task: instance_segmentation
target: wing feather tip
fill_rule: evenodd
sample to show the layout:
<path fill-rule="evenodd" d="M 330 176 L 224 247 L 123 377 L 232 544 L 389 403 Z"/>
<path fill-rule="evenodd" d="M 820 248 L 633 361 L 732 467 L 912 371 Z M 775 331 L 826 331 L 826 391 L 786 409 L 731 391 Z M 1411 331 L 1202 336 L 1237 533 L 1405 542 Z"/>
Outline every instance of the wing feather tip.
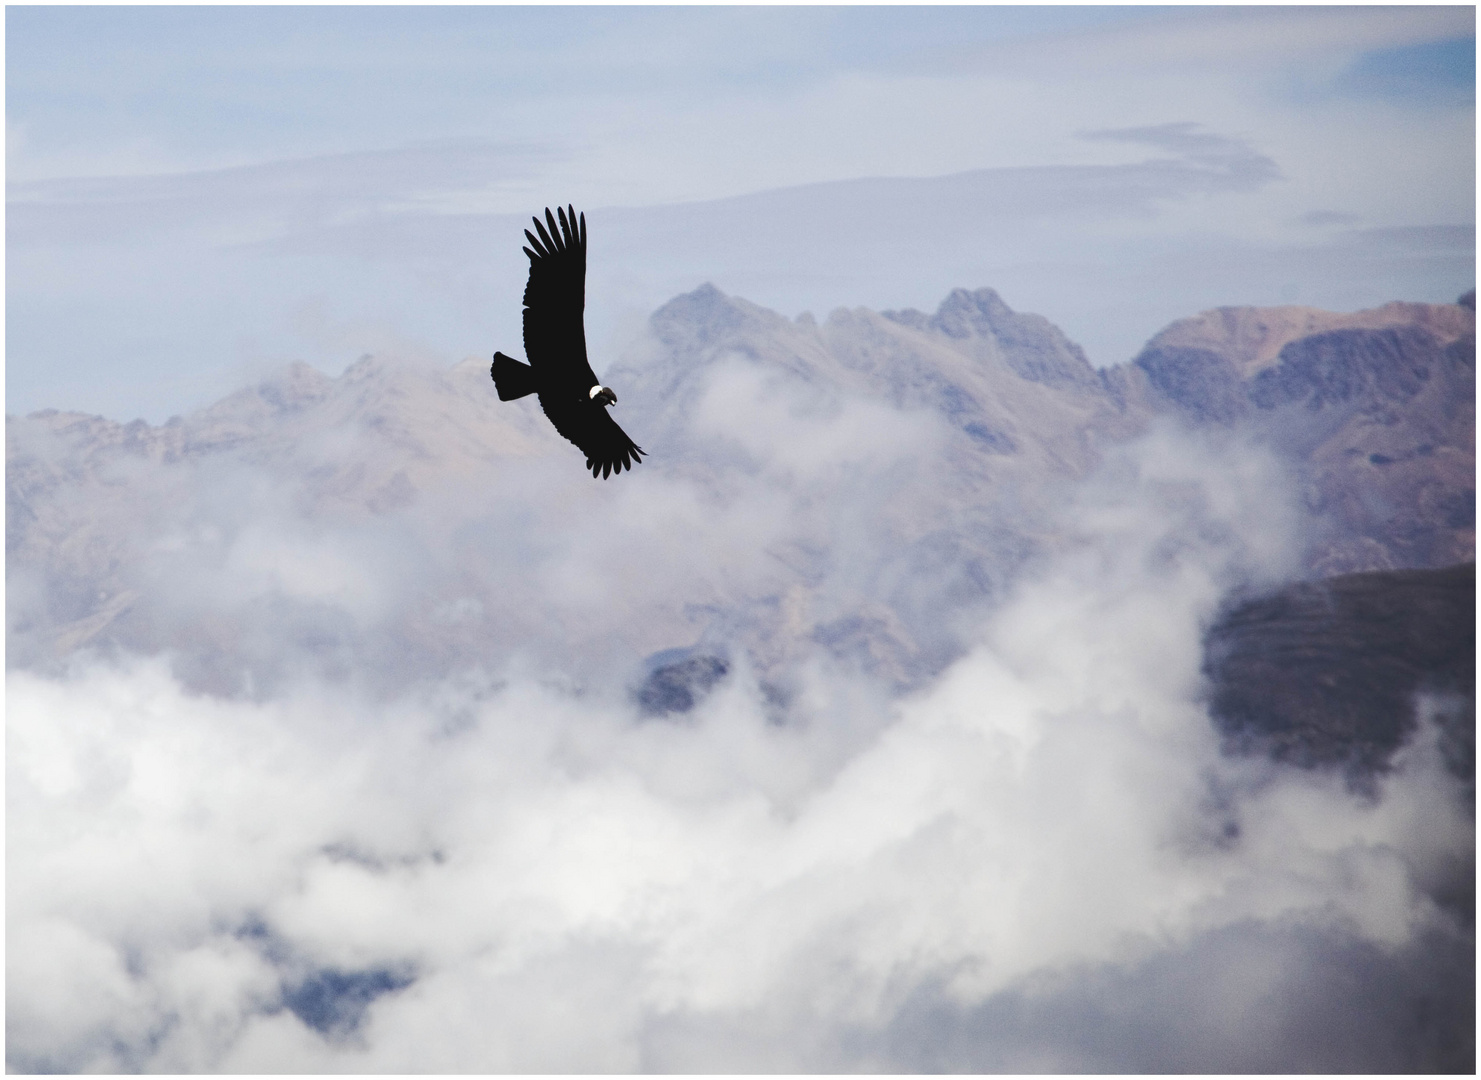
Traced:
<path fill-rule="evenodd" d="M 534 217 L 532 220 L 540 237 L 549 253 L 553 253 L 556 249 L 556 245 L 547 232 L 544 226 L 540 221 L 538 217 Z M 526 229 L 526 236 L 530 235 Z"/>

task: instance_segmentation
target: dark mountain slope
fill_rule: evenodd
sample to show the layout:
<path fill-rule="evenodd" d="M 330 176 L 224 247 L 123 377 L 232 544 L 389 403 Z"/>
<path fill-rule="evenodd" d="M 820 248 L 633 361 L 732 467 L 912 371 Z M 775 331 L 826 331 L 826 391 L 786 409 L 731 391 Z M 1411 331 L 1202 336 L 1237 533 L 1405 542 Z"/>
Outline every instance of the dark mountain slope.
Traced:
<path fill-rule="evenodd" d="M 1442 748 L 1452 769 L 1469 778 L 1474 776 L 1475 564 L 1468 563 L 1444 569 L 1359 573 L 1295 585 L 1233 607 L 1218 619 L 1207 634 L 1205 669 L 1210 681 L 1210 714 L 1233 748 L 1264 752 L 1301 766 L 1346 766 L 1364 774 L 1386 769 L 1395 751 L 1416 730 L 1418 694 L 1435 695 L 1437 718 L 1443 727 Z"/>

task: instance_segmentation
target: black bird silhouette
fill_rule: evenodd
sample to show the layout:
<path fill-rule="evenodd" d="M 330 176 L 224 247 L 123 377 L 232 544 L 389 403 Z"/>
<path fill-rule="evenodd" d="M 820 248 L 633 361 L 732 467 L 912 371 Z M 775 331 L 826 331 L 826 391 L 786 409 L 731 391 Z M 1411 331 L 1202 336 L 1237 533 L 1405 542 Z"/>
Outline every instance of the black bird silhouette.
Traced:
<path fill-rule="evenodd" d="M 614 391 L 599 384 L 587 358 L 583 321 L 586 260 L 585 218 L 569 207 L 557 210 L 560 225 L 547 207 L 545 213 L 548 228 L 536 217 L 534 223 L 539 236 L 524 230 L 531 246 L 523 249 L 530 259 L 530 272 L 524 296 L 523 326 L 527 364 L 496 351 L 490 371 L 500 400 L 514 400 L 534 392 L 557 431 L 586 454 L 586 466 L 601 479 L 635 465 L 644 453 L 616 423 L 606 410 L 617 401 Z"/>

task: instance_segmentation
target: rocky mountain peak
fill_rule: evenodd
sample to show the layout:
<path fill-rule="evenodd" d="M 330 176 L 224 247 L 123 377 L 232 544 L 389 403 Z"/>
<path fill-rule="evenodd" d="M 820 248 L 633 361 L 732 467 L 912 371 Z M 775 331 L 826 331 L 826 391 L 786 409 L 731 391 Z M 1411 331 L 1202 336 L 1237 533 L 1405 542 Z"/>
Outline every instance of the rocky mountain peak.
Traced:
<path fill-rule="evenodd" d="M 1176 322 L 1152 338 L 1129 367 L 1150 385 L 1152 406 L 1196 425 L 1213 424 L 1246 430 L 1285 453 L 1302 475 L 1308 508 L 1328 520 L 1334 537 L 1310 558 L 1312 568 L 1327 573 L 1441 566 L 1474 557 L 1475 313 L 1464 305 L 1393 302 L 1371 309 L 1345 314 L 1300 307 L 1220 308 Z"/>
<path fill-rule="evenodd" d="M 247 423 L 253 423 L 311 407 L 328 397 L 335 381 L 303 361 L 295 361 L 286 367 L 271 373 L 254 386 L 237 391 L 195 414 L 193 418 L 197 425 L 235 420 Z"/>
<path fill-rule="evenodd" d="M 1300 306 L 1254 307 L 1219 307 L 1170 324 L 1147 342 L 1142 355 L 1162 350 L 1199 350 L 1214 353 L 1232 366 L 1234 375 L 1243 380 L 1277 363 L 1283 349 L 1293 341 L 1326 332 L 1349 329 L 1378 330 L 1397 327 L 1418 327 L 1432 334 L 1442 346 L 1475 332 L 1474 309 L 1460 304 L 1429 304 L 1398 301 L 1347 314 Z"/>
<path fill-rule="evenodd" d="M 994 335 L 995 326 L 1012 318 L 1015 314 L 992 288 L 984 287 L 973 292 L 963 288 L 956 288 L 942 301 L 934 315 L 929 316 L 915 309 L 882 312 L 885 318 L 918 330 L 939 334 L 959 340 L 975 337 L 988 337 Z"/>
<path fill-rule="evenodd" d="M 320 400 L 327 395 L 332 384 L 332 379 L 303 361 L 294 361 L 274 377 L 264 381 L 263 387 L 271 387 L 271 393 L 286 405 L 297 407 Z"/>
<path fill-rule="evenodd" d="M 939 335 L 964 343 L 979 341 L 987 346 L 987 352 L 999 354 L 1019 377 L 1054 387 L 1077 385 L 1084 387 L 1098 386 L 1099 380 L 1081 348 L 1041 315 L 1018 313 L 1008 306 L 995 290 L 985 287 L 975 291 L 957 288 L 944 299 L 933 317 L 912 309 L 882 312 L 884 318 L 923 332 Z"/>
<path fill-rule="evenodd" d="M 649 321 L 650 328 L 659 341 L 673 349 L 691 352 L 709 347 L 745 331 L 774 329 L 787 323 L 780 316 L 739 299 L 729 297 L 711 283 L 707 282 L 690 292 L 675 297 L 652 314 Z"/>

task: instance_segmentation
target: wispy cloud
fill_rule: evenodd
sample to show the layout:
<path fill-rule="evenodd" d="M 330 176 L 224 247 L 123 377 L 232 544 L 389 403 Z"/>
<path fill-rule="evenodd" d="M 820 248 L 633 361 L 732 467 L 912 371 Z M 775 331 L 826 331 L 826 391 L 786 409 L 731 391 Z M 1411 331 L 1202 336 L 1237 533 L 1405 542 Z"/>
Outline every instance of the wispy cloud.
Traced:
<path fill-rule="evenodd" d="M 14 183 L 9 186 L 9 244 L 20 246 L 160 245 L 177 238 L 213 246 L 238 246 L 363 217 L 412 212 L 453 194 L 472 201 L 514 186 L 523 188 L 554 152 L 538 146 L 449 142 L 282 161 L 228 169 L 162 175 L 78 178 Z"/>
<path fill-rule="evenodd" d="M 1470 225 L 1474 212 L 1474 105 L 1468 98 L 1381 90 L 1415 66 L 1394 51 L 1447 49 L 1474 36 L 1464 8 L 882 11 L 877 9 L 245 10 L 37 8 L 12 12 L 8 102 L 10 394 L 19 409 L 66 405 L 160 419 L 228 391 L 252 365 L 299 358 L 333 371 L 353 360 L 298 337 L 291 312 L 316 306 L 339 324 L 394 320 L 394 332 L 452 360 L 518 341 L 520 219 L 551 202 L 573 202 L 607 221 L 594 236 L 591 328 L 607 353 L 653 308 L 706 280 L 788 313 L 847 305 L 932 307 L 951 287 L 988 285 L 1065 325 L 1100 364 L 1124 359 L 1168 320 L 1212 304 L 1298 301 L 1334 307 L 1406 298 L 1446 301 L 1470 286 L 1474 268 L 1445 256 L 1365 268 L 1366 288 L 1337 256 L 1323 257 L 1302 214 L 1347 214 L 1373 229 Z M 1316 272 L 1271 276 L 1267 264 L 1289 257 Z"/>

